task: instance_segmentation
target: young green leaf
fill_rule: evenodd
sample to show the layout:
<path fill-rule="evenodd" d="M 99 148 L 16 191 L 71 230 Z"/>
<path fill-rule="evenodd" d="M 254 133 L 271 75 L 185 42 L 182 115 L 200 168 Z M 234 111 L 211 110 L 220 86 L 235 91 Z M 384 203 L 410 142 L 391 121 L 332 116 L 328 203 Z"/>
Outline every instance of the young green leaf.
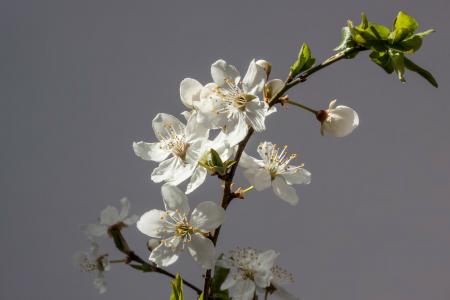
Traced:
<path fill-rule="evenodd" d="M 341 29 L 341 40 L 339 45 L 335 48 L 334 47 L 334 51 L 340 51 L 345 50 L 345 49 L 354 47 L 355 45 L 354 41 L 352 39 L 350 28 L 347 26 L 346 26 Z"/>
<path fill-rule="evenodd" d="M 170 296 L 170 300 L 184 300 L 183 291 L 183 282 L 181 277 L 177 272 L 177 274 L 175 279 L 171 281 L 172 288 L 172 292 Z"/>
<path fill-rule="evenodd" d="M 393 30 L 390 36 L 391 43 L 395 43 L 404 39 L 410 36 L 418 29 L 419 25 L 417 21 L 411 16 L 402 11 L 400 11 L 394 21 Z"/>
<path fill-rule="evenodd" d="M 224 165 L 220 156 L 217 151 L 215 151 L 212 147 L 210 150 L 211 157 L 211 161 L 214 167 L 218 167 L 223 168 L 224 166 Z"/>
<path fill-rule="evenodd" d="M 315 61 L 311 54 L 311 51 L 309 47 L 306 43 L 304 43 L 301 48 L 299 52 L 297 60 L 293 63 L 290 69 L 291 71 L 291 76 L 295 77 L 297 75 L 303 71 L 304 71 L 312 67 Z"/>
<path fill-rule="evenodd" d="M 204 299 L 203 294 L 203 292 L 198 298 L 197 300 L 203 300 Z"/>
<path fill-rule="evenodd" d="M 216 265 L 214 271 L 214 276 L 212 279 L 212 286 L 213 298 L 219 300 L 230 300 L 230 298 L 227 290 L 223 291 L 221 290 L 221 286 L 227 277 L 228 273 L 229 273 L 229 269 Z M 223 254 L 219 256 L 219 260 L 223 255 Z"/>
<path fill-rule="evenodd" d="M 390 47 L 401 52 L 410 54 L 415 52 L 420 49 L 420 48 L 422 44 L 422 39 L 421 37 L 417 35 L 413 35 L 413 36 L 407 38 L 392 45 Z"/>
<path fill-rule="evenodd" d="M 374 51 L 369 55 L 371 59 L 371 60 L 382 68 L 389 74 L 391 74 L 394 70 L 394 68 L 391 60 L 390 57 L 387 52 L 378 52 Z"/>
<path fill-rule="evenodd" d="M 418 36 L 422 38 L 430 34 L 435 32 L 435 30 L 434 29 L 430 29 L 428 30 L 427 30 L 423 32 L 417 33 L 416 36 Z"/>
<path fill-rule="evenodd" d="M 436 80 L 430 72 L 424 69 L 417 65 L 412 61 L 407 58 L 404 58 L 404 64 L 406 68 L 412 71 L 417 73 L 424 78 L 431 84 L 435 87 L 437 88 L 438 86 L 438 84 Z"/>
<path fill-rule="evenodd" d="M 402 82 L 406 82 L 405 78 L 404 77 L 405 70 L 404 59 L 404 54 L 400 52 L 396 51 L 394 51 L 390 49 L 389 52 L 388 52 L 394 68 L 394 70 L 397 74 L 400 81 Z"/>

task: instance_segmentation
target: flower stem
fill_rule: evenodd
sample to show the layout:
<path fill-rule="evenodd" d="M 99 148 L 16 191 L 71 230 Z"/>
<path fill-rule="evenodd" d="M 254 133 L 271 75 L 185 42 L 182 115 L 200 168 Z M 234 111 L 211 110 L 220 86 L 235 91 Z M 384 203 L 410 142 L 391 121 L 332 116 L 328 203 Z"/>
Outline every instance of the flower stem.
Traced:
<path fill-rule="evenodd" d="M 308 77 L 320 70 L 352 54 L 365 50 L 365 48 L 356 47 L 344 50 L 330 57 L 320 64 L 307 70 L 296 77 L 292 79 L 288 77 L 282 89 L 268 101 L 270 107 L 281 102 L 281 98 L 289 89 L 298 84 L 307 80 Z M 225 182 L 221 204 L 222 207 L 225 211 L 234 197 L 234 193 L 231 190 L 231 185 L 242 154 L 249 140 L 254 132 L 254 128 L 249 128 L 248 132 L 244 139 L 238 144 L 238 148 L 235 155 L 234 160 L 236 163 L 232 166 L 227 174 L 222 178 Z M 211 286 L 212 280 L 211 276 L 212 270 L 208 269 L 205 274 L 204 279 L 203 296 L 205 300 L 213 300 L 212 295 Z M 215 230 L 211 239 L 214 245 L 216 245 L 221 228 L 221 225 Z"/>
<path fill-rule="evenodd" d="M 316 115 L 320 112 L 316 110 L 315 110 L 300 103 L 294 101 L 290 99 L 288 99 L 284 101 L 286 102 L 284 103 L 288 103 L 295 106 L 299 107 Z"/>

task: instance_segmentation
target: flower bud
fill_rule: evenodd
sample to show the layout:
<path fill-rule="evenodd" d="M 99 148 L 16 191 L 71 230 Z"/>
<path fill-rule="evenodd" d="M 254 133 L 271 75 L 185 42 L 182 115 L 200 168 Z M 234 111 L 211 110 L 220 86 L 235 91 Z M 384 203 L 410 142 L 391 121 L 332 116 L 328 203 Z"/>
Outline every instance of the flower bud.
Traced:
<path fill-rule="evenodd" d="M 345 106 L 336 106 L 336 99 L 331 101 L 327 110 L 322 110 L 316 115 L 317 119 L 321 122 L 321 133 L 323 136 L 325 132 L 336 137 L 343 137 L 351 133 L 359 124 L 359 118 L 357 113 L 352 108 Z"/>
<path fill-rule="evenodd" d="M 264 60 L 260 60 L 256 61 L 256 64 L 264 69 L 266 73 L 267 77 L 268 78 L 271 72 L 271 68 L 272 66 L 268 61 Z"/>
<path fill-rule="evenodd" d="M 284 84 L 282 80 L 278 79 L 273 79 L 265 84 L 264 89 L 264 98 L 267 102 L 269 100 L 283 88 Z"/>

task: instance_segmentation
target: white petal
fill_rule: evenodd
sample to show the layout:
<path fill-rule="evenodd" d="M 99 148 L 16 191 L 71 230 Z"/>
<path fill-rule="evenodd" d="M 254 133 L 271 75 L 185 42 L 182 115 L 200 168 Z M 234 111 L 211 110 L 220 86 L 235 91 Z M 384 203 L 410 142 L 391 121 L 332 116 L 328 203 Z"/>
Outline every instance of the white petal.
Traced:
<path fill-rule="evenodd" d="M 227 63 L 223 60 L 221 59 L 213 63 L 211 67 L 211 75 L 215 83 L 219 86 L 221 86 L 225 85 L 225 79 L 229 80 L 236 84 L 240 81 L 240 74 L 238 70 L 234 66 Z"/>
<path fill-rule="evenodd" d="M 281 176 L 276 176 L 274 180 L 272 182 L 272 186 L 275 194 L 283 200 L 284 200 L 292 205 L 296 205 L 297 204 L 299 200 L 295 189 L 291 186 L 286 183 L 285 179 Z"/>
<path fill-rule="evenodd" d="M 190 143 L 194 142 L 199 139 L 204 139 L 208 138 L 209 134 L 209 128 L 205 125 L 207 124 L 199 123 L 196 115 L 193 115 L 188 119 L 185 130 L 184 134 L 186 138 L 186 141 Z"/>
<path fill-rule="evenodd" d="M 271 284 L 276 288 L 276 289 L 273 295 L 285 300 L 299 300 L 300 298 L 290 293 L 285 289 L 281 286 L 274 283 Z"/>
<path fill-rule="evenodd" d="M 180 96 L 181 100 L 185 106 L 192 109 L 193 107 L 193 102 L 198 101 L 200 98 L 200 94 L 202 87 L 203 87 L 201 83 L 194 79 L 190 78 L 184 78 L 180 84 Z"/>
<path fill-rule="evenodd" d="M 174 211 L 178 210 L 180 212 L 184 214 L 188 214 L 190 209 L 187 196 L 177 187 L 169 184 L 165 184 L 161 187 L 161 191 L 166 210 Z"/>
<path fill-rule="evenodd" d="M 120 200 L 121 206 L 121 210 L 119 216 L 120 220 L 122 220 L 122 221 L 128 216 L 129 212 L 130 204 L 129 200 L 125 197 L 121 199 Z"/>
<path fill-rule="evenodd" d="M 261 160 L 257 160 L 257 159 L 243 152 L 240 159 L 239 164 L 240 167 L 245 168 L 252 168 L 256 169 L 262 167 L 263 165 Z"/>
<path fill-rule="evenodd" d="M 174 165 L 173 166 L 172 170 L 168 176 L 165 179 L 166 182 L 171 184 L 172 185 L 177 185 L 188 179 L 193 173 L 195 169 L 197 164 L 197 160 L 193 161 L 194 163 L 187 163 L 183 162 L 183 160 L 177 157 Z M 191 157 L 188 159 L 192 161 Z M 187 155 L 187 159 L 188 157 L 189 155 Z"/>
<path fill-rule="evenodd" d="M 93 282 L 95 287 L 98 289 L 100 295 L 106 292 L 107 290 L 106 285 L 106 281 L 104 277 L 103 273 L 97 273 L 99 274 L 95 277 Z"/>
<path fill-rule="evenodd" d="M 253 94 L 254 95 L 261 93 L 263 89 L 266 77 L 267 77 L 266 73 L 263 67 L 260 66 L 255 63 L 255 60 L 252 60 L 250 64 L 246 74 L 242 82 L 242 86 L 245 93 Z"/>
<path fill-rule="evenodd" d="M 101 224 L 103 224 L 109 226 L 113 225 L 119 222 L 120 222 L 119 214 L 118 210 L 115 207 L 109 206 L 106 208 L 101 212 L 100 219 Z"/>
<path fill-rule="evenodd" d="M 255 284 L 253 281 L 249 280 L 240 280 L 229 290 L 229 294 L 233 300 L 252 300 L 255 292 Z"/>
<path fill-rule="evenodd" d="M 244 175 L 251 185 L 253 185 L 257 191 L 261 191 L 266 189 L 270 187 L 271 185 L 271 177 L 269 172 L 264 168 L 250 168 L 243 171 Z"/>
<path fill-rule="evenodd" d="M 152 121 L 152 126 L 156 136 L 160 141 L 162 137 L 163 138 L 168 138 L 169 132 L 173 131 L 177 134 L 182 135 L 184 132 L 185 126 L 180 120 L 173 116 L 169 114 L 162 113 L 158 113 Z"/>
<path fill-rule="evenodd" d="M 257 151 L 266 164 L 267 164 L 271 161 L 270 160 L 274 145 L 272 142 L 265 141 L 261 143 L 260 143 L 257 148 Z"/>
<path fill-rule="evenodd" d="M 154 238 L 162 238 L 164 234 L 168 231 L 167 228 L 167 224 L 165 220 L 166 216 L 166 212 L 161 210 L 153 209 L 143 214 L 137 222 L 137 226 L 138 230 L 144 234 Z"/>
<path fill-rule="evenodd" d="M 273 250 L 269 250 L 259 254 L 255 262 L 254 268 L 255 272 L 256 270 L 254 278 L 255 282 L 259 287 L 264 288 L 270 285 L 270 281 L 272 280 L 273 276 L 271 269 L 273 267 L 275 259 L 277 258 L 279 254 Z"/>
<path fill-rule="evenodd" d="M 123 223 L 127 225 L 128 226 L 135 224 L 139 219 L 139 216 L 137 215 L 133 215 L 129 217 L 124 220 L 123 219 Z"/>
<path fill-rule="evenodd" d="M 309 184 L 311 181 L 311 173 L 307 170 L 303 168 L 300 168 L 292 167 L 293 172 L 287 172 L 282 174 L 282 175 L 288 184 Z"/>
<path fill-rule="evenodd" d="M 225 219 L 225 212 L 223 208 L 219 206 L 215 203 L 210 201 L 206 201 L 201 203 L 193 210 L 191 218 L 191 223 L 194 227 L 202 230 L 208 232 L 210 232 L 215 229 L 223 223 Z"/>
<path fill-rule="evenodd" d="M 203 267 L 203 268 L 208 269 L 212 268 L 214 262 L 215 256 L 215 249 L 213 244 L 211 240 L 199 234 L 193 234 L 191 241 L 187 244 L 188 250 L 191 255 L 195 261 Z"/>
<path fill-rule="evenodd" d="M 177 157 L 172 157 L 170 158 L 165 160 L 160 163 L 159 166 L 154 169 L 151 175 L 151 180 L 156 183 L 158 183 L 166 180 L 170 178 L 177 171 L 177 167 L 179 164 L 179 158 Z"/>
<path fill-rule="evenodd" d="M 108 226 L 101 224 L 89 224 L 87 225 L 83 225 L 82 227 L 82 231 L 89 236 L 93 236 L 97 237 L 106 235 L 108 227 Z"/>
<path fill-rule="evenodd" d="M 191 179 L 188 185 L 187 186 L 186 194 L 188 194 L 192 192 L 196 189 L 205 181 L 207 174 L 207 170 L 204 168 L 198 165 L 191 177 Z"/>
<path fill-rule="evenodd" d="M 234 270 L 230 270 L 226 278 L 223 282 L 220 288 L 220 290 L 227 290 L 233 286 L 237 283 L 237 280 L 234 278 L 237 278 L 238 274 Z"/>
<path fill-rule="evenodd" d="M 170 151 L 163 150 L 160 143 L 149 143 L 141 141 L 139 142 L 134 142 L 133 145 L 133 149 L 135 154 L 139 157 L 145 160 L 149 160 L 159 162 L 165 159 L 170 155 Z"/>
<path fill-rule="evenodd" d="M 337 106 L 336 108 L 326 112 L 328 113 L 328 118 L 323 122 L 322 127 L 324 131 L 336 137 L 343 137 L 351 133 L 359 124 L 359 119 L 358 115 L 352 108 L 345 106 Z"/>
<path fill-rule="evenodd" d="M 282 80 L 278 79 L 273 79 L 266 84 L 266 90 L 267 88 L 270 92 L 270 96 L 272 97 L 278 93 L 284 86 L 284 82 Z"/>
<path fill-rule="evenodd" d="M 230 144 L 230 146 L 234 146 L 238 144 L 244 139 L 247 134 L 248 130 L 248 126 L 246 121 L 245 120 L 245 115 L 241 113 L 237 113 L 233 115 L 233 117 L 228 120 L 228 124 L 226 130 L 225 128 L 225 132 L 228 136 L 228 140 Z"/>
<path fill-rule="evenodd" d="M 257 98 L 247 103 L 246 108 L 246 116 L 250 126 L 258 132 L 265 130 L 265 124 L 264 124 L 267 111 L 266 108 L 265 103 L 264 103 Z"/>
<path fill-rule="evenodd" d="M 177 261 L 179 256 L 175 249 L 171 247 L 167 247 L 165 246 L 161 243 L 159 246 L 154 249 L 153 250 L 150 255 L 149 260 L 157 264 L 158 267 L 166 267 L 176 262 Z"/>

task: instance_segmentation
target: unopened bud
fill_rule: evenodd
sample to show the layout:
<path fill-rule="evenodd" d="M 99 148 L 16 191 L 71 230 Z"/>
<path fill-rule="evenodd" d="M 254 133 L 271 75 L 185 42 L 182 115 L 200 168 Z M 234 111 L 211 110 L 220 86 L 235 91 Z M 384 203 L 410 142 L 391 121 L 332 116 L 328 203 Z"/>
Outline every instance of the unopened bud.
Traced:
<path fill-rule="evenodd" d="M 256 61 L 256 64 L 264 69 L 266 73 L 267 78 L 268 78 L 271 72 L 271 68 L 272 66 L 268 61 L 264 60 L 260 60 Z"/>
<path fill-rule="evenodd" d="M 154 249 L 160 245 L 160 241 L 156 239 L 150 239 L 147 243 L 147 248 L 148 248 L 150 252 L 154 250 Z"/>

